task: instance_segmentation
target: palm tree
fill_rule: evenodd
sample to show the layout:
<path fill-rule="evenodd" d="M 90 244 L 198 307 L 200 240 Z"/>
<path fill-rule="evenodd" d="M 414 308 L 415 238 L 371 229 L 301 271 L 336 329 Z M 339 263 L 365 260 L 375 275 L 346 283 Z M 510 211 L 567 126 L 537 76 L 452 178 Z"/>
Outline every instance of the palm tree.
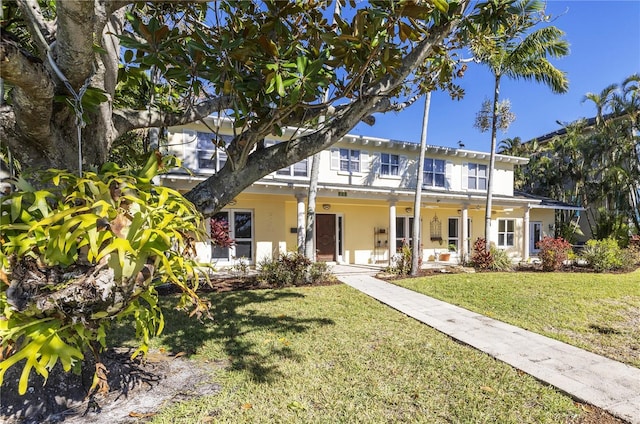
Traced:
<path fill-rule="evenodd" d="M 640 75 L 634 74 L 624 80 L 621 85 L 612 84 L 598 93 L 587 93 L 582 100 L 593 102 L 597 113 L 593 136 L 593 151 L 590 159 L 593 169 L 598 171 L 595 176 L 599 190 L 590 193 L 594 204 L 603 204 L 602 208 L 590 211 L 594 215 L 592 229 L 599 234 L 607 234 L 608 225 L 603 230 L 597 227 L 599 222 L 607 223 L 613 219 L 626 222 L 630 219 L 636 228 L 640 228 L 640 215 L 638 211 L 640 188 L 640 153 L 638 145 L 638 116 L 640 112 Z M 602 214 L 610 215 L 602 218 Z"/>
<path fill-rule="evenodd" d="M 498 146 L 500 155 L 501 154 L 517 156 L 523 153 L 523 148 L 522 141 L 520 137 L 515 137 L 513 138 L 508 138 L 501 141 Z"/>
<path fill-rule="evenodd" d="M 533 27 L 545 19 L 544 13 L 544 2 L 537 0 L 521 0 L 508 7 L 512 12 L 511 18 L 498 27 L 494 33 L 471 46 L 476 60 L 489 66 L 494 76 L 493 112 L 491 126 L 491 144 L 485 222 L 485 235 L 487 249 L 490 249 L 491 209 L 492 205 L 498 114 L 500 83 L 503 76 L 516 80 L 532 80 L 549 86 L 554 93 L 565 93 L 568 88 L 568 80 L 566 74 L 553 66 L 547 57 L 562 57 L 569 53 L 568 43 L 562 39 L 564 32 L 553 26 L 546 27 L 530 32 Z M 503 7 L 511 2 L 509 0 L 487 1 L 487 7 Z"/>

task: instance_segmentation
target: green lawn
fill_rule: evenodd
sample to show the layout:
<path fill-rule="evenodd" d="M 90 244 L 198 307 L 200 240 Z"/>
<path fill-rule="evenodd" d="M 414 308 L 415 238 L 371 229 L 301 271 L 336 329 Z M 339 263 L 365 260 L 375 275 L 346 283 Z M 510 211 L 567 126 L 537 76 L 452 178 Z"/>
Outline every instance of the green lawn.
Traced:
<path fill-rule="evenodd" d="M 167 313 L 167 328 L 155 345 L 176 352 L 186 351 L 191 360 L 208 362 L 214 378 L 223 388 L 220 394 L 184 402 L 167 408 L 154 418 L 154 423 L 409 423 L 577 423 L 584 412 L 567 397 L 508 366 L 470 348 L 459 344 L 425 325 L 403 315 L 344 285 L 321 287 L 238 292 L 210 295 L 215 321 L 201 324 L 178 313 Z"/>
<path fill-rule="evenodd" d="M 621 274 L 567 273 L 487 273 L 444 275 L 395 281 L 399 285 L 436 298 L 529 330 L 554 338 L 640 368 L 640 269 L 632 273 Z"/>

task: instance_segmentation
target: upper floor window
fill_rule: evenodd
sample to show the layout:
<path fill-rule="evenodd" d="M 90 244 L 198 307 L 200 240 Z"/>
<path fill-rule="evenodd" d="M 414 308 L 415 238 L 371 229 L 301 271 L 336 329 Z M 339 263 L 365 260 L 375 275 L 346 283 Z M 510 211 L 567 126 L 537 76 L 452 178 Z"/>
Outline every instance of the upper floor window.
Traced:
<path fill-rule="evenodd" d="M 399 176 L 399 168 L 400 160 L 399 155 L 394 154 L 382 153 L 380 156 L 380 175 L 388 175 Z"/>
<path fill-rule="evenodd" d="M 511 219 L 498 219 L 498 247 L 513 247 L 515 238 L 515 220 Z"/>
<path fill-rule="evenodd" d="M 360 172 L 361 169 L 360 164 L 360 150 L 355 150 L 340 148 L 339 152 L 340 156 L 340 171 L 355 172 Z"/>
<path fill-rule="evenodd" d="M 195 153 L 198 170 L 206 170 L 219 171 L 225 164 L 227 160 L 227 152 L 220 146 L 228 145 L 232 138 L 232 136 L 222 135 L 217 135 L 213 133 L 197 132 L 196 134 Z M 186 138 L 190 136 L 189 134 L 185 133 Z"/>
<path fill-rule="evenodd" d="M 306 158 L 298 162 L 285 168 L 281 169 L 276 172 L 277 175 L 281 175 L 299 177 L 304 177 L 308 176 L 308 160 Z"/>
<path fill-rule="evenodd" d="M 468 163 L 468 188 L 478 190 L 487 190 L 487 165 L 472 163 Z"/>
<path fill-rule="evenodd" d="M 439 159 L 425 158 L 424 163 L 424 180 L 423 185 L 427 187 L 440 187 L 445 188 L 446 174 L 445 160 Z"/>

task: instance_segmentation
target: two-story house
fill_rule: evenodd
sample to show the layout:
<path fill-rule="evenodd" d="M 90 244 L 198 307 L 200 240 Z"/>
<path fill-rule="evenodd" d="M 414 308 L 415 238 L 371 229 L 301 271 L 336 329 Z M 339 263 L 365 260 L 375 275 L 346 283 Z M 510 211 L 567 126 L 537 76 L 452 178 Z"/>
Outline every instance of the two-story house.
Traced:
<path fill-rule="evenodd" d="M 330 149 L 321 152 L 320 172 L 317 196 L 315 243 L 318 260 L 355 264 L 387 263 L 402 245 L 411 241 L 419 146 L 415 143 L 353 135 L 347 135 Z M 239 257 L 256 264 L 280 253 L 297 249 L 298 233 L 304 229 L 311 160 L 303 160 L 287 168 L 279 170 L 259 180 L 239 195 L 214 218 L 228 221 L 230 236 L 236 241 L 232 247 L 222 248 L 201 242 L 197 250 L 201 260 L 216 262 L 220 266 L 231 265 Z M 453 262 L 471 251 L 474 239 L 484 236 L 484 222 L 489 160 L 489 153 L 444 147 L 428 146 L 426 150 L 421 208 L 421 241 L 424 261 L 439 260 L 439 254 L 453 249 Z M 492 215 L 492 239 L 498 248 L 506 250 L 514 259 L 526 259 L 536 252 L 536 242 L 546 235 L 552 234 L 555 209 L 575 207 L 546 199 L 514 193 L 513 166 L 527 163 L 528 159 L 497 154 Z M 231 140 L 231 121 L 208 117 L 209 125 L 193 124 L 169 129 L 168 153 L 181 157 L 193 174 L 175 172 L 163 176 L 162 183 L 185 192 L 221 168 L 226 162 L 225 150 L 215 145 L 214 140 Z M 280 137 L 274 137 L 265 143 L 278 143 L 288 139 L 295 130 L 289 129 Z M 209 128 L 220 128 L 215 136 Z"/>

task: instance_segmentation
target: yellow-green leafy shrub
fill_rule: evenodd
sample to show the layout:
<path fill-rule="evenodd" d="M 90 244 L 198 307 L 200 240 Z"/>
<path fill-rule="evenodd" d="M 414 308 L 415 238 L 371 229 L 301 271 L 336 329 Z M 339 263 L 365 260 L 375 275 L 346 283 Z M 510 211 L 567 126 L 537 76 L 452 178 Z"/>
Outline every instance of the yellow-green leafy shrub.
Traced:
<path fill-rule="evenodd" d="M 104 334 L 114 319 L 132 318 L 141 345 L 134 355 L 146 352 L 150 338 L 163 330 L 163 314 L 157 302 L 156 285 L 169 283 L 179 287 L 183 294 L 179 307 L 191 308 L 196 315 L 206 311 L 208 306 L 196 294 L 199 272 L 198 264 L 183 254 L 191 241 L 204 235 L 201 217 L 194 207 L 175 190 L 154 185 L 151 180 L 159 171 L 179 164 L 175 158 L 162 158 L 152 155 L 144 167 L 137 171 L 122 169 L 110 162 L 96 172 L 86 172 L 81 176 L 59 170 L 48 170 L 14 182 L 18 190 L 1 199 L 0 223 L 0 350 L 10 353 L 0 361 L 0 385 L 7 369 L 25 359 L 18 392 L 25 393 L 31 369 L 45 377 L 58 361 L 66 371 L 79 368 L 87 351 L 97 356 L 106 346 Z"/>

